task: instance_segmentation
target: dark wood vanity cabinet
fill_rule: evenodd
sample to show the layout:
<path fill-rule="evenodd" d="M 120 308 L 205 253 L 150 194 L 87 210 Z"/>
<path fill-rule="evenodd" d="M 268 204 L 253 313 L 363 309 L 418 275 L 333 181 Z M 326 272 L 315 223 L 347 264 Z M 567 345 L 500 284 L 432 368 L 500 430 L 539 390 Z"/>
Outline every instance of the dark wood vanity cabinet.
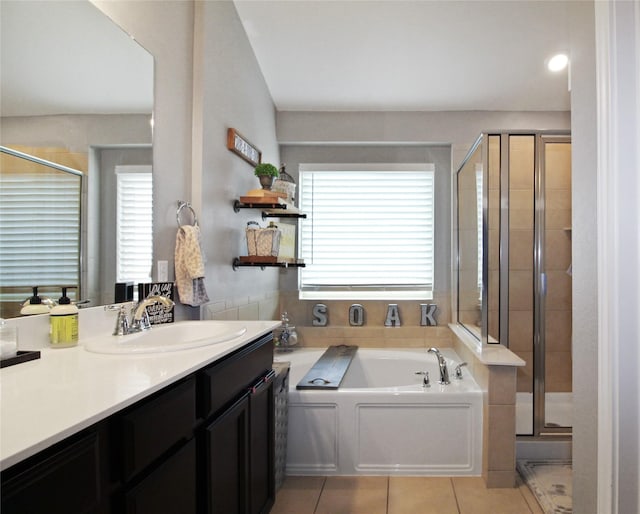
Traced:
<path fill-rule="evenodd" d="M 196 376 L 191 376 L 136 404 L 111 420 L 112 447 L 114 452 L 113 471 L 121 486 L 112 501 L 114 511 L 129 514 L 156 514 L 160 512 L 179 512 L 183 514 L 196 514 L 197 481 L 196 474 L 196 443 L 194 431 L 197 425 Z"/>
<path fill-rule="evenodd" d="M 103 446 L 106 441 L 106 427 L 102 425 L 93 429 L 85 431 L 47 449 L 37 455 L 15 465 L 2 474 L 2 483 L 0 491 L 2 499 L 0 512 L 4 514 L 39 514 L 71 514 L 104 513 L 109 512 L 108 500 L 104 498 L 104 491 L 108 488 L 104 482 L 104 477 L 108 475 L 107 449 Z"/>
<path fill-rule="evenodd" d="M 209 367 L 200 375 L 203 394 L 203 416 L 205 420 L 202 432 L 202 443 L 203 473 L 206 483 L 203 487 L 207 492 L 203 509 L 206 514 L 255 514 L 268 513 L 275 500 L 274 450 L 274 406 L 273 402 L 272 339 L 270 335 L 227 359 Z"/>
<path fill-rule="evenodd" d="M 206 367 L 98 423 L 2 472 L 1 509 L 2 514 L 164 514 L 260 514 L 269 512 L 275 498 L 274 453 L 274 417 L 272 367 L 273 354 L 272 335 L 268 333 Z"/>

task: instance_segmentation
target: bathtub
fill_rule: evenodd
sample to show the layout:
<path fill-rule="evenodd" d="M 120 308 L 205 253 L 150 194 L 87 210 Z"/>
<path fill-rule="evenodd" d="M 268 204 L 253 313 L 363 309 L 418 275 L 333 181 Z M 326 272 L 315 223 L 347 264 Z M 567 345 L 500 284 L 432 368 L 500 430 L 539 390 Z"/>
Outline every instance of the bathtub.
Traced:
<path fill-rule="evenodd" d="M 276 353 L 276 361 L 291 362 L 288 415 L 288 432 L 286 470 L 287 475 L 405 475 L 428 476 L 480 475 L 482 458 L 482 392 L 466 368 L 462 367 L 463 379 L 456 380 L 454 370 L 460 359 L 451 348 L 440 350 L 448 362 L 451 385 L 438 385 L 439 371 L 435 355 L 422 350 L 359 348 L 338 390 L 297 390 L 296 385 L 323 353 L 324 349 L 301 348 L 290 353 Z M 415 373 L 429 371 L 431 386 L 423 388 L 423 376 Z"/>

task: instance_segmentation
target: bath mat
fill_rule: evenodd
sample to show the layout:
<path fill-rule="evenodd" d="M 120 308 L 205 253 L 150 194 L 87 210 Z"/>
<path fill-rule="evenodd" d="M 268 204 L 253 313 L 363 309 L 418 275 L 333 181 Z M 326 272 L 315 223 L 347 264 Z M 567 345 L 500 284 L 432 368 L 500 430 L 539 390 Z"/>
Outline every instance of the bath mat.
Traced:
<path fill-rule="evenodd" d="M 538 501 L 545 514 L 572 514 L 572 465 L 571 460 L 517 460 L 517 468 L 526 483 Z"/>

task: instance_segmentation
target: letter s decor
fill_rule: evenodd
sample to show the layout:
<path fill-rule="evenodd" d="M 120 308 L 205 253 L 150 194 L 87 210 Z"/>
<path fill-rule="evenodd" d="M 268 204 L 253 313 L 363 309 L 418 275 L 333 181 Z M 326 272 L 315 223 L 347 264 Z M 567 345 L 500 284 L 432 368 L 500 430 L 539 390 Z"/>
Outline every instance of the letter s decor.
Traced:
<path fill-rule="evenodd" d="M 312 313 L 314 318 L 312 321 L 312 325 L 315 326 L 323 327 L 327 326 L 328 320 L 328 310 L 326 305 L 322 304 L 314 305 Z"/>

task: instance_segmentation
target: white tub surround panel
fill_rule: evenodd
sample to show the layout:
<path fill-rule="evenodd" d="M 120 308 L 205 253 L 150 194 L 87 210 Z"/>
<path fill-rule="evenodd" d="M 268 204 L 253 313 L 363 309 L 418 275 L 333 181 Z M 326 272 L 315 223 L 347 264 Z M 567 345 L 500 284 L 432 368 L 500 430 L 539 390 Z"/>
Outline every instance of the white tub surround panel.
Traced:
<path fill-rule="evenodd" d="M 296 390 L 296 386 L 325 349 L 304 348 L 287 354 L 276 354 L 276 360 L 291 361 L 289 401 L 289 425 L 287 463 L 287 473 L 291 475 L 480 475 L 482 458 L 482 391 L 464 367 L 462 380 L 455 379 L 455 365 L 462 360 L 450 349 L 442 350 L 448 362 L 451 381 L 450 385 L 438 385 L 439 373 L 435 357 L 424 350 L 359 348 L 338 390 Z M 429 371 L 431 386 L 423 387 L 423 376 L 415 373 Z"/>

